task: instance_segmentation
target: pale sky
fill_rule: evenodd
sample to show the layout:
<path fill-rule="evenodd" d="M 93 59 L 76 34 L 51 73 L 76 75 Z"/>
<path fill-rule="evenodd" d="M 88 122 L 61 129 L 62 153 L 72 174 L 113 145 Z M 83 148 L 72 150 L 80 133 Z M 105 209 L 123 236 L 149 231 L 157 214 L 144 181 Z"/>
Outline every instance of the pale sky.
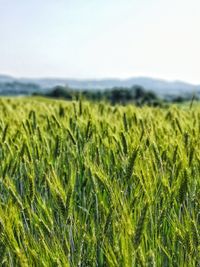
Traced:
<path fill-rule="evenodd" d="M 0 0 L 0 73 L 12 75 L 18 77 L 54 77 L 77 78 L 97 78 L 110 77 L 123 78 L 139 76 L 145 76 L 175 80 L 182 80 L 194 83 L 200 83 L 200 0 Z"/>

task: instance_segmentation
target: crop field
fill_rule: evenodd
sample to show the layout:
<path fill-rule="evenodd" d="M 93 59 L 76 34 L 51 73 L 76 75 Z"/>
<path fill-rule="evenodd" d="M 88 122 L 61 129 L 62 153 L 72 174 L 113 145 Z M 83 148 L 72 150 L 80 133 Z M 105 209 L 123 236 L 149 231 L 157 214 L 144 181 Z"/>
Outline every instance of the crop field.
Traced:
<path fill-rule="evenodd" d="M 200 106 L 159 108 L 112 105 L 104 103 L 92 103 L 84 101 L 60 101 L 35 98 L 0 98 L 0 266 L 86 266 L 113 266 L 120 267 L 145 266 L 149 267 L 160 266 L 169 267 L 200 266 Z"/>

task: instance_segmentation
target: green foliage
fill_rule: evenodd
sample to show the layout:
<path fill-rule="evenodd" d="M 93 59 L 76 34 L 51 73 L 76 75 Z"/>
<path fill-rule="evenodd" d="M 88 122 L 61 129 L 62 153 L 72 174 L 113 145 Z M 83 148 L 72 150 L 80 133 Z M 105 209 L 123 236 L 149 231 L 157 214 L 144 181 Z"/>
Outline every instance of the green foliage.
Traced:
<path fill-rule="evenodd" d="M 173 106 L 165 109 L 146 107 L 111 105 L 103 102 L 91 103 L 84 100 L 67 102 L 40 98 L 23 98 L 11 99 L 1 98 L 0 103 L 0 247 L 0 266 L 98 266 L 197 266 L 200 262 L 200 152 L 199 132 L 200 128 L 200 108 L 196 106 L 183 109 Z M 143 92 L 138 89 L 137 94 L 138 100 Z"/>
<path fill-rule="evenodd" d="M 105 101 L 109 102 L 114 105 L 119 103 L 122 104 L 126 104 L 132 102 L 139 106 L 145 105 L 154 106 L 162 106 L 162 102 L 155 93 L 151 91 L 147 91 L 140 86 L 134 86 L 130 88 L 120 87 L 115 87 L 111 89 L 101 90 L 103 91 L 91 90 L 85 90 L 71 89 L 67 87 L 60 86 L 56 86 L 56 87 L 46 94 L 46 96 L 56 98 L 61 98 L 69 100 L 75 100 L 79 99 L 81 97 L 86 100 L 99 101 L 105 100 Z"/>

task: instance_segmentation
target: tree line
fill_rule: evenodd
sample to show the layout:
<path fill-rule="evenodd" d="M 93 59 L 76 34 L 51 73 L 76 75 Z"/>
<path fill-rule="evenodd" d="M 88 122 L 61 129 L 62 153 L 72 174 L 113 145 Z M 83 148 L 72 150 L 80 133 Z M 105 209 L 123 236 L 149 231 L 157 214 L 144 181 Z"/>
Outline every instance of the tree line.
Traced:
<path fill-rule="evenodd" d="M 169 99 L 160 98 L 156 93 L 150 90 L 146 90 L 141 86 L 135 85 L 130 88 L 122 87 L 114 87 L 110 89 L 100 90 L 86 90 L 74 89 L 67 86 L 55 86 L 52 90 L 42 94 L 45 96 L 55 98 L 59 98 L 63 99 L 70 100 L 84 99 L 92 101 L 105 101 L 109 102 L 114 105 L 117 104 L 122 104 L 124 105 L 129 103 L 133 103 L 139 106 L 147 105 L 150 106 L 163 106 L 170 102 L 180 103 L 191 100 L 191 96 L 176 96 Z M 34 95 L 38 95 L 36 92 Z"/>

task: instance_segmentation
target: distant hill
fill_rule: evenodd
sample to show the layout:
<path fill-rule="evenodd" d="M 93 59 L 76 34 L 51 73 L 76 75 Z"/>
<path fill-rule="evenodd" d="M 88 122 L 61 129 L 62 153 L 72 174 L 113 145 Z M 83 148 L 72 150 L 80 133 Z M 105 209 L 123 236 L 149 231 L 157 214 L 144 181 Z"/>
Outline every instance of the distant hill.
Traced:
<path fill-rule="evenodd" d="M 35 90 L 39 92 L 48 90 L 58 85 L 66 86 L 76 89 L 98 90 L 109 89 L 113 87 L 131 87 L 135 85 L 139 85 L 143 87 L 148 90 L 152 90 L 153 91 L 160 96 L 172 96 L 186 94 L 191 94 L 194 92 L 200 96 L 200 85 L 195 85 L 187 83 L 180 81 L 167 81 L 159 79 L 155 79 L 146 77 L 137 77 L 126 79 L 96 79 L 92 80 L 88 79 L 71 79 L 49 78 L 32 79 L 24 78 L 19 78 L 19 79 L 9 76 L 4 75 L 0 75 L 0 94 L 6 94 L 6 88 L 5 84 L 13 84 L 12 90 L 15 90 L 15 85 L 17 85 L 16 90 L 18 93 L 20 90 L 20 84 L 21 84 L 23 91 L 27 89 L 27 93 L 31 93 Z"/>
<path fill-rule="evenodd" d="M 15 79 L 16 81 L 16 79 L 10 76 L 6 75 L 0 75 L 0 83 L 13 82 Z"/>

